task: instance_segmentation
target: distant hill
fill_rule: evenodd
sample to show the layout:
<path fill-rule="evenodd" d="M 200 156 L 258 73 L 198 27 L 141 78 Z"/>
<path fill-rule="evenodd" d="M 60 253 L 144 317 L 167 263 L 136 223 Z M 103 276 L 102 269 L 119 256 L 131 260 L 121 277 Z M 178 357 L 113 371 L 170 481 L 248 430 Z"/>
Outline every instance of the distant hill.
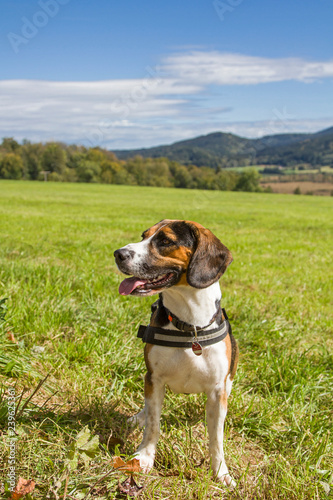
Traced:
<path fill-rule="evenodd" d="M 165 157 L 186 165 L 193 164 L 199 166 L 208 166 L 213 168 L 234 166 L 258 163 L 263 164 L 276 164 L 284 166 L 294 165 L 300 163 L 308 163 L 312 165 L 333 165 L 333 127 L 313 134 L 303 134 L 299 133 L 271 135 L 256 139 L 248 139 L 229 133 L 217 132 L 187 140 L 180 141 L 170 145 L 164 145 L 156 147 L 131 150 L 117 150 L 113 151 L 119 159 L 127 159 L 139 155 L 145 158 L 152 158 Z"/>
<path fill-rule="evenodd" d="M 275 145 L 270 145 L 266 147 L 259 153 L 258 158 L 262 164 L 279 164 L 283 166 L 292 166 L 301 163 L 307 163 L 313 166 L 333 166 L 333 127 L 329 128 L 314 134 L 306 134 L 302 139 L 277 146 Z"/>
<path fill-rule="evenodd" d="M 230 158 L 234 158 L 247 155 L 251 146 L 251 140 L 227 133 L 217 132 L 191 139 L 177 142 L 171 145 L 161 146 L 151 148 L 143 149 L 119 151 L 113 151 L 119 159 L 127 159 L 134 156 L 139 155 L 145 158 L 150 157 L 154 158 L 161 157 L 166 157 L 170 159 L 186 165 L 193 164 L 199 166 L 209 166 L 215 168 L 221 165 L 221 158 L 225 157 Z"/>
<path fill-rule="evenodd" d="M 333 127 L 329 127 L 331 128 L 325 129 L 323 130 L 318 132 L 315 134 L 313 134 L 317 136 L 328 135 L 333 134 Z"/>

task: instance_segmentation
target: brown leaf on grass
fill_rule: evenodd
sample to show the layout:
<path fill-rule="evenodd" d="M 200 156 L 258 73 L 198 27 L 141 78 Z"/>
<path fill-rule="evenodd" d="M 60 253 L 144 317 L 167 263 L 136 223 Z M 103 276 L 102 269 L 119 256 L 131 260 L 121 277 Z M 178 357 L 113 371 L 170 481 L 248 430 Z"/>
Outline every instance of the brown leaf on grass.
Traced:
<path fill-rule="evenodd" d="M 120 494 L 128 497 L 137 497 L 140 493 L 143 487 L 138 486 L 133 477 L 133 474 L 141 471 L 140 463 L 138 459 L 133 458 L 133 459 L 126 462 L 119 456 L 114 456 L 111 463 L 114 468 L 130 476 L 122 483 L 118 483 L 118 489 Z"/>
<path fill-rule="evenodd" d="M 8 340 L 17 344 L 18 342 L 15 338 L 13 333 L 10 330 L 9 332 L 8 330 L 7 335 Z"/>
<path fill-rule="evenodd" d="M 118 456 L 114 456 L 111 461 L 111 465 L 115 468 L 117 468 L 117 469 L 121 467 L 126 466 L 126 463 Z"/>
<path fill-rule="evenodd" d="M 138 486 L 133 477 L 133 476 L 128 477 L 123 483 L 118 483 L 118 487 L 120 494 L 132 497 L 137 497 L 140 493 L 143 488 L 143 487 Z"/>
<path fill-rule="evenodd" d="M 126 473 L 127 474 L 133 474 L 141 471 L 140 463 L 138 459 L 133 458 L 133 459 L 126 462 L 123 461 L 121 457 L 117 456 L 115 456 L 114 458 L 113 456 L 111 463 L 114 468 Z"/>
<path fill-rule="evenodd" d="M 35 487 L 35 482 L 32 480 L 26 480 L 20 477 L 19 476 L 18 482 L 10 498 L 10 500 L 18 500 L 22 498 L 33 491 Z"/>

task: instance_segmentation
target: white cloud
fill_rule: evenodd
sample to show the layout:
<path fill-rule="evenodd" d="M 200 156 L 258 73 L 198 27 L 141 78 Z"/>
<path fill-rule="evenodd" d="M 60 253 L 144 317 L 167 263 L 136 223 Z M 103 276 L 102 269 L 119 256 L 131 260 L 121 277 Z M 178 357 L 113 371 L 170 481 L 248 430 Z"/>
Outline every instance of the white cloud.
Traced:
<path fill-rule="evenodd" d="M 0 137 L 13 136 L 19 140 L 26 138 L 33 141 L 54 140 L 104 146 L 115 149 L 142 147 L 168 143 L 219 130 L 228 131 L 245 136 L 255 137 L 266 134 L 302 131 L 307 127 L 312 131 L 330 126 L 333 121 L 302 121 L 281 119 L 276 122 L 274 131 L 272 122 L 232 122 L 225 119 L 233 115 L 229 102 L 214 101 L 214 95 L 209 96 L 209 106 L 205 100 L 209 93 L 209 85 L 245 85 L 290 80 L 310 81 L 333 76 L 333 61 L 310 62 L 299 59 L 272 59 L 214 52 L 192 51 L 167 57 L 158 68 L 147 68 L 146 78 L 101 81 L 59 82 L 32 80 L 12 80 L 0 81 Z M 253 109 L 254 117 L 257 109 Z"/>
<path fill-rule="evenodd" d="M 273 59 L 236 54 L 215 52 L 194 51 L 190 53 L 174 55 L 167 57 L 164 61 L 164 69 L 168 74 L 185 81 L 193 81 L 200 83 L 222 85 L 247 85 L 292 80 L 296 80 L 306 82 L 333 76 L 333 60 L 329 61 L 312 62 L 297 58 L 279 58 Z"/>
<path fill-rule="evenodd" d="M 138 80 L 118 80 L 95 82 L 57 82 L 24 80 L 0 81 L 0 137 L 6 135 L 13 135 L 21 139 L 25 137 L 32 140 L 46 140 L 50 139 L 68 141 L 76 141 L 93 144 L 105 140 L 101 135 L 106 135 L 109 129 L 131 123 L 140 127 L 141 122 L 157 119 L 163 120 L 178 114 L 178 109 L 185 101 L 182 95 L 196 94 L 201 88 L 192 84 L 185 84 L 170 78 L 166 79 L 157 76 Z"/>

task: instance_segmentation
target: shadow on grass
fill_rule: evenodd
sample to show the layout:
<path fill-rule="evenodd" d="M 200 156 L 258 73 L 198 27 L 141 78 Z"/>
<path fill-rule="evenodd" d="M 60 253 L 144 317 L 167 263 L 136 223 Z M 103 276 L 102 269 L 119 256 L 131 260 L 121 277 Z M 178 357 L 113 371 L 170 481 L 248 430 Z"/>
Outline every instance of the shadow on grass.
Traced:
<path fill-rule="evenodd" d="M 71 437 L 84 426 L 88 426 L 92 433 L 98 435 L 100 439 L 100 443 L 106 445 L 109 450 L 119 446 L 119 451 L 123 453 L 128 452 L 126 443 L 130 435 L 141 430 L 136 426 L 132 426 L 127 423 L 128 418 L 136 412 L 125 412 L 122 408 L 123 404 L 120 398 L 110 402 L 106 402 L 97 398 L 89 402 L 63 403 L 52 403 L 52 396 L 46 398 L 36 405 L 33 398 L 38 396 L 38 391 L 42 386 L 47 376 L 37 386 L 33 391 L 23 390 L 17 397 L 15 416 L 16 426 L 38 427 L 39 430 L 52 435 L 61 430 Z M 205 420 L 204 403 L 200 401 L 196 403 L 191 396 L 181 397 L 181 401 L 177 400 L 177 396 L 173 395 L 168 401 L 161 418 L 161 428 L 167 431 L 187 426 L 192 427 Z M 4 430 L 8 421 L 8 414 L 7 399 L 4 387 L 0 391 L 0 425 Z M 194 403 L 196 411 L 194 412 Z"/>

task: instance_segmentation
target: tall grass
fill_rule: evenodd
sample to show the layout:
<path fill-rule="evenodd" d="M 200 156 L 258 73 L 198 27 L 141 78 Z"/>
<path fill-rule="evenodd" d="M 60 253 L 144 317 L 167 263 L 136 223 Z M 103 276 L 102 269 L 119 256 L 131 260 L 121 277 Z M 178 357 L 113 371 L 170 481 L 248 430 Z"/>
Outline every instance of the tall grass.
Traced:
<path fill-rule="evenodd" d="M 1 387 L 0 426 L 0 476 L 5 497 L 8 465 L 7 412 L 7 388 L 15 387 L 18 405 L 16 427 L 16 474 L 37 481 L 33 498 L 114 498 L 121 474 L 111 468 L 110 461 L 113 454 L 131 455 L 140 441 L 142 431 L 127 429 L 125 417 L 138 411 L 143 405 L 143 376 L 145 371 L 141 341 L 136 339 L 137 326 L 148 320 L 152 298 L 120 297 L 117 290 L 122 278 L 114 265 L 113 250 L 130 241 L 137 241 L 142 231 L 163 218 L 177 218 L 195 220 L 208 227 L 232 250 L 234 261 L 221 281 L 223 300 L 240 347 L 240 363 L 229 404 L 225 446 L 227 464 L 238 485 L 234 492 L 229 492 L 213 481 L 209 466 L 203 395 L 174 395 L 167 390 L 162 417 L 162 428 L 155 468 L 149 478 L 139 477 L 138 482 L 144 485 L 143 498 L 201 499 L 212 498 L 313 499 L 326 498 L 332 481 L 332 387 L 333 379 L 331 298 L 332 294 L 333 202 L 332 198 L 294 197 L 280 195 L 195 191 L 123 186 L 84 185 L 1 181 L 0 186 L 0 298 L 8 298 L 6 321 L 0 324 L 0 373 Z M 100 450 L 87 464 L 77 450 L 78 464 L 73 470 L 68 464 L 71 443 L 87 424 L 92 435 L 99 435 Z M 51 375 L 28 400 L 46 374 Z M 6 335 L 11 331 L 17 344 Z"/>

